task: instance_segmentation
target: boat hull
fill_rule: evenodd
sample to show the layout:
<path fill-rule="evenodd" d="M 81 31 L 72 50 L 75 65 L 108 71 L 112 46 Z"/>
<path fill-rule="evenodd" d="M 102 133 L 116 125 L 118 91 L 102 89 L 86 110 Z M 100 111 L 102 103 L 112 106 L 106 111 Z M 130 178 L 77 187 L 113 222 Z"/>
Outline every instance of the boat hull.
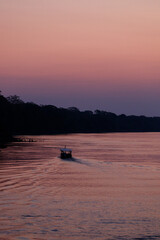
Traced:
<path fill-rule="evenodd" d="M 63 159 L 68 159 L 72 158 L 72 154 L 70 153 L 61 153 L 60 158 Z"/>

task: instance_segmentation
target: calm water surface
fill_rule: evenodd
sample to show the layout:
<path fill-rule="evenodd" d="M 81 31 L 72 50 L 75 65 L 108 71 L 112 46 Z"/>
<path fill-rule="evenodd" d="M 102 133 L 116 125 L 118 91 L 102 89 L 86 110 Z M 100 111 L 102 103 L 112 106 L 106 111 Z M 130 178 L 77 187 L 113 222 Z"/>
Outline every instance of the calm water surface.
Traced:
<path fill-rule="evenodd" d="M 7 148 L 0 151 L 0 240 L 48 240 L 57 239 L 68 240 L 108 239 L 112 240 L 135 239 L 135 240 L 160 239 L 160 133 L 118 133 L 114 134 L 83 134 L 52 136 L 33 136 L 36 142 L 28 143 L 16 143 L 12 144 Z M 65 145 L 72 148 L 75 161 L 66 161 L 59 158 L 59 148 Z"/>

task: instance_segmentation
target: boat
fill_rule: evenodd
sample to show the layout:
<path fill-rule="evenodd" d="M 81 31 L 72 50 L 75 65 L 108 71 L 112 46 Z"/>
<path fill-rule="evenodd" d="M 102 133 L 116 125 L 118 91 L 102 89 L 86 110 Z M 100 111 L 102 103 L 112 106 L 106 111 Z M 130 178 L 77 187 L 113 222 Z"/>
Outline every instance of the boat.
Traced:
<path fill-rule="evenodd" d="M 61 148 L 60 151 L 61 152 L 60 157 L 62 159 L 71 159 L 72 157 L 72 149 L 67 148 L 65 147 L 66 148 Z"/>

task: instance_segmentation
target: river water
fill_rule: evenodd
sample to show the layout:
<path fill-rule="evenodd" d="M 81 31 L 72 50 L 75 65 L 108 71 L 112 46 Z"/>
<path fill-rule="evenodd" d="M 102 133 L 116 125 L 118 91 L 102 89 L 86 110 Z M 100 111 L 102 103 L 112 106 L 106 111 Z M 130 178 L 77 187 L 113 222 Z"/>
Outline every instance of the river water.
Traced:
<path fill-rule="evenodd" d="M 13 143 L 6 148 L 0 151 L 0 240 L 50 240 L 54 239 L 71 240 L 105 239 L 116 240 L 134 239 L 135 240 L 160 239 L 160 133 L 114 133 L 112 134 L 75 134 L 51 136 L 30 136 L 36 142 L 25 142 Z M 63 160 L 59 158 L 59 148 L 66 146 L 73 149 L 74 161 Z"/>

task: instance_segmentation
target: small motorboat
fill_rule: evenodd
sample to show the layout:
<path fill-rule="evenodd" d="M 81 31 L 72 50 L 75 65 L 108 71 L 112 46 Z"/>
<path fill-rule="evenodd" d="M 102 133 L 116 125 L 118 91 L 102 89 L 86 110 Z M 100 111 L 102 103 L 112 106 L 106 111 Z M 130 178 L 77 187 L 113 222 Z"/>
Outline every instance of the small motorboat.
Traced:
<path fill-rule="evenodd" d="M 60 149 L 61 153 L 60 155 L 61 159 L 68 159 L 72 158 L 72 149 L 66 148 L 67 147 L 63 148 Z"/>

